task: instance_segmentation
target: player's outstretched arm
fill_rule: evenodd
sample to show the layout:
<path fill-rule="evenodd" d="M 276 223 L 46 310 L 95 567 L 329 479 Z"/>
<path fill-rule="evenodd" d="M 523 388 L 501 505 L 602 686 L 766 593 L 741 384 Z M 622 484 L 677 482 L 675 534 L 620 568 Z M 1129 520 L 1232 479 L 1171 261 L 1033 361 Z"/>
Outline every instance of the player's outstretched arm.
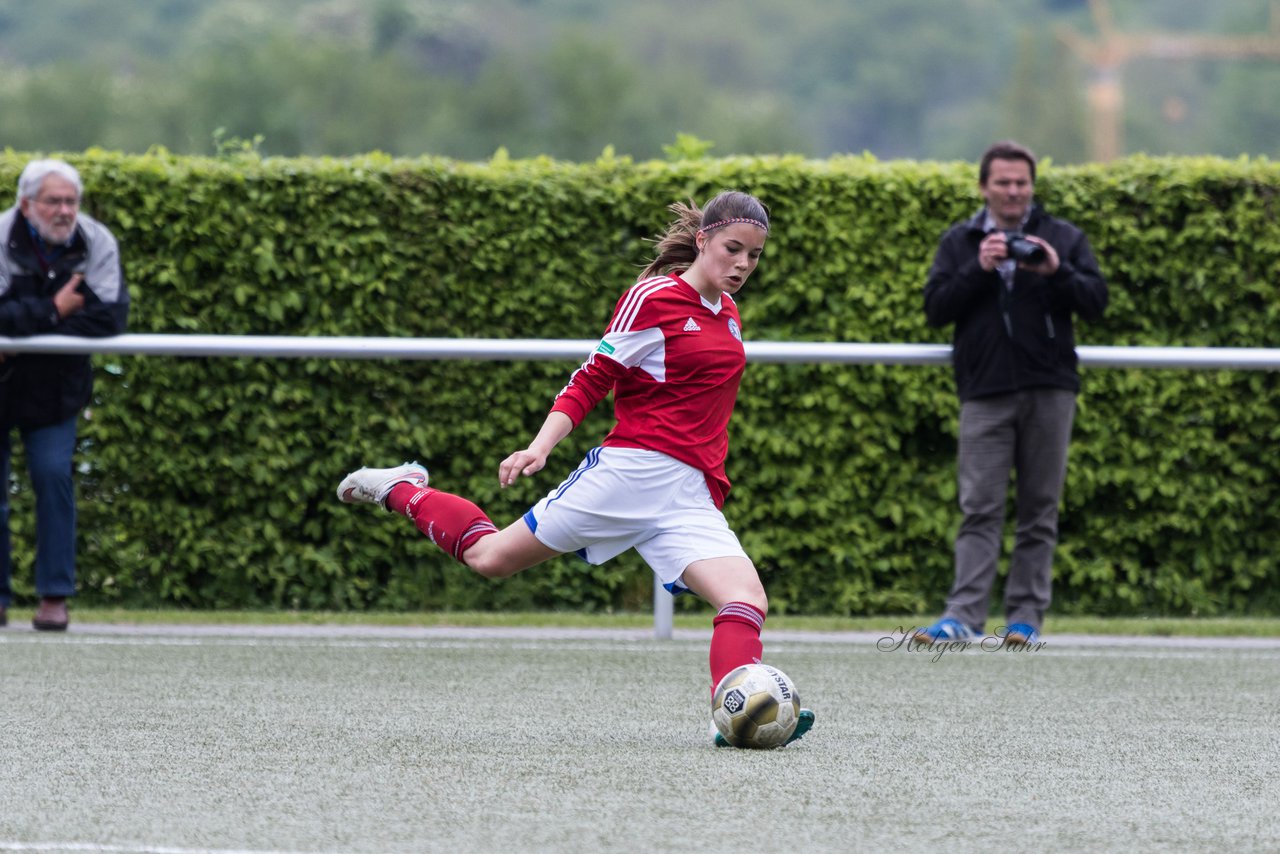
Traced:
<path fill-rule="evenodd" d="M 515 452 L 509 456 L 500 464 L 499 471 L 500 486 L 504 488 L 513 484 L 519 476 L 530 476 L 544 468 L 547 458 L 556 445 L 572 431 L 574 425 L 569 416 L 562 412 L 553 410 L 547 417 L 538 433 L 527 449 Z"/>

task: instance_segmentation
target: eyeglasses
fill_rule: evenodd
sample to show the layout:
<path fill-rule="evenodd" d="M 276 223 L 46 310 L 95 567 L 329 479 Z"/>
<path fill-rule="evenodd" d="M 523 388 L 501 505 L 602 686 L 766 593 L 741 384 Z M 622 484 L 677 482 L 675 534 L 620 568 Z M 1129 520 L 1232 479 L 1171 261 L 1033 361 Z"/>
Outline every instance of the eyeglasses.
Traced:
<path fill-rule="evenodd" d="M 79 197 L 37 197 L 35 201 L 40 205 L 47 208 L 77 208 L 80 202 Z"/>

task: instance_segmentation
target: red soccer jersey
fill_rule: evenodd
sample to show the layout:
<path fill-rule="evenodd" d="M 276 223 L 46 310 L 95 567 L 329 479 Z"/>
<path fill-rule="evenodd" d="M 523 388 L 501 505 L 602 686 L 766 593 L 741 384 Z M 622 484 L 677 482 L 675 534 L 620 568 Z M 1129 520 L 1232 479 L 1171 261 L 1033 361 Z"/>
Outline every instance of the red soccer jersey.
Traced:
<path fill-rule="evenodd" d="M 737 306 L 729 295 L 722 295 L 719 305 L 712 305 L 677 274 L 646 279 L 631 287 L 620 299 L 602 341 L 558 395 L 551 410 L 565 413 L 575 425 L 613 389 L 617 423 L 603 442 L 603 446 L 641 448 L 661 452 L 704 472 L 715 506 L 722 507 L 730 486 L 724 467 L 728 449 L 727 429 L 746 361 Z"/>

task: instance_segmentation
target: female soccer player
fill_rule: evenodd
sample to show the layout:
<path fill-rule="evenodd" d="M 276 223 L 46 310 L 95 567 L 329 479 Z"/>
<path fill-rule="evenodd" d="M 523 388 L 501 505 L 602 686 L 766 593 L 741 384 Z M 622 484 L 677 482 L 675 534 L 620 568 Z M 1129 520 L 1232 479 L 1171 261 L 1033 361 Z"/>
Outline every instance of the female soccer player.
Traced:
<path fill-rule="evenodd" d="M 692 205 L 671 205 L 676 217 L 657 244 L 657 255 L 618 303 L 602 341 L 558 394 L 546 420 L 529 446 L 508 456 L 498 467 L 501 487 L 543 470 L 552 449 L 612 390 L 617 422 L 600 447 L 591 450 L 572 475 L 501 532 L 480 508 L 465 498 L 428 487 L 428 469 L 414 462 L 387 469 L 362 468 L 346 476 L 337 489 L 342 502 L 376 504 L 407 517 L 438 546 L 484 577 L 504 578 L 570 551 L 596 565 L 634 547 L 674 596 L 689 590 L 717 608 L 709 654 L 712 688 L 735 667 L 760 660 L 767 599 L 756 569 L 720 512 L 731 484 L 725 473 L 727 430 L 745 363 L 739 313 L 733 298 L 757 266 L 769 229 L 768 211 L 754 196 L 728 190 L 710 200 L 703 211 Z M 792 742 L 813 727 L 814 713 L 804 709 Z"/>

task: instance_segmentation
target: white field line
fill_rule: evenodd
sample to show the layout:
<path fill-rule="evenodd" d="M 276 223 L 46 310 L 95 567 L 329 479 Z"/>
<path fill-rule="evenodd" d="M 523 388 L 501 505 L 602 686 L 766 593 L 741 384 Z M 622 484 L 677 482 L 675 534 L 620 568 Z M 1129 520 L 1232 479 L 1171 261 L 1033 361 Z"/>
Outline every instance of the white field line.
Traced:
<path fill-rule="evenodd" d="M 710 639 L 709 630 L 676 630 L 671 641 L 656 640 L 648 630 L 595 628 L 439 627 L 215 625 L 155 625 L 77 624 L 65 635 L 47 635 L 22 626 L 0 631 L 0 643 L 64 643 L 77 645 L 278 647 L 368 649 L 444 649 L 629 650 L 687 652 L 690 645 L 704 646 Z M 1040 648 L 1022 655 L 1046 654 L 1091 657 L 1104 656 L 1200 658 L 1223 652 L 1254 653 L 1266 658 L 1280 651 L 1280 638 L 1252 637 L 1169 637 L 1078 635 L 1047 635 Z M 914 627 L 906 626 L 889 631 L 827 632 L 765 631 L 763 638 L 769 651 L 846 647 L 845 652 L 898 652 L 929 655 L 1004 652 L 993 637 L 986 644 L 939 644 L 932 647 L 902 641 Z"/>
<path fill-rule="evenodd" d="M 138 844 L 122 845 L 70 842 L 21 842 L 0 840 L 0 851 L 27 852 L 85 852 L 89 854 L 316 854 L 319 852 L 289 852 L 254 849 L 220 849 L 161 846 Z"/>
<path fill-rule="evenodd" d="M 200 624 L 108 624 L 74 623 L 65 635 L 38 633 L 29 627 L 18 624 L 0 630 L 0 638 L 29 636 L 70 639 L 86 635 L 140 637 L 316 639 L 329 640 L 348 638 L 364 641 L 382 639 L 409 640 L 474 639 L 577 640 L 654 642 L 652 630 L 647 628 L 495 627 L 338 625 Z M 1095 635 L 1050 633 L 1044 639 L 1055 646 L 1113 646 L 1280 649 L 1280 637 Z M 908 623 L 895 625 L 886 630 L 866 631 L 797 631 L 771 630 L 766 622 L 763 638 L 814 643 L 860 644 L 903 634 L 919 627 Z M 704 629 L 675 629 L 673 635 L 676 640 L 706 641 L 712 633 L 709 626 Z"/>

